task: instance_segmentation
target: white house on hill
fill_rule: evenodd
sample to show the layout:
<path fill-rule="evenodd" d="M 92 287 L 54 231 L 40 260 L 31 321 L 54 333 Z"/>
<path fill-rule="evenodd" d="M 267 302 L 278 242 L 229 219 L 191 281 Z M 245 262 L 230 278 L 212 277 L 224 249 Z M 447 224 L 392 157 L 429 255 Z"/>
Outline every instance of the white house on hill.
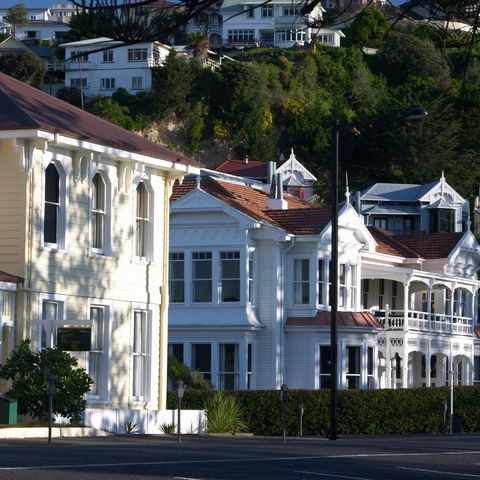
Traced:
<path fill-rule="evenodd" d="M 312 11 L 306 15 L 302 13 L 303 3 L 289 0 L 274 0 L 268 3 L 260 4 L 251 0 L 225 0 L 220 10 L 220 14 L 223 19 L 223 40 L 224 46 L 238 47 L 240 48 L 256 46 L 269 47 L 289 48 L 295 45 L 308 45 L 318 29 L 309 26 L 312 22 L 321 20 L 324 10 L 320 4 L 316 5 Z"/>
<path fill-rule="evenodd" d="M 172 195 L 170 241 L 170 300 L 169 351 L 192 369 L 200 372 L 219 389 L 276 389 L 284 382 L 291 388 L 320 389 L 329 386 L 330 325 L 329 283 L 331 232 L 330 208 L 319 208 L 288 195 L 282 198 L 282 189 L 272 188 L 271 195 L 238 179 L 214 177 L 203 170 L 201 177 L 186 179 L 182 185 L 176 184 Z M 339 388 L 399 388 L 446 385 L 452 368 L 455 384 L 471 384 L 480 378 L 480 340 L 476 334 L 480 260 L 479 245 L 470 232 L 400 235 L 367 226 L 351 205 L 347 202 L 339 213 L 339 344 Z"/>
<path fill-rule="evenodd" d="M 152 87 L 152 67 L 161 66 L 171 48 L 158 42 L 146 42 L 133 45 L 125 45 L 121 42 L 104 37 L 61 44 L 65 51 L 66 60 L 65 69 L 65 86 L 78 88 L 82 90 L 85 95 L 91 96 L 95 95 L 110 96 L 119 88 L 125 88 L 129 93 L 133 94 L 143 91 L 149 91 Z"/>

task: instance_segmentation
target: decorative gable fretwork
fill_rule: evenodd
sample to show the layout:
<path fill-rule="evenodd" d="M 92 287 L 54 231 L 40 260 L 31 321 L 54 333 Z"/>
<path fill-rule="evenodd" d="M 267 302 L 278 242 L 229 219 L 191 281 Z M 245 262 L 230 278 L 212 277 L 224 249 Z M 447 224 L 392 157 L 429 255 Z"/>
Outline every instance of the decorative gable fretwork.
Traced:
<path fill-rule="evenodd" d="M 13 146 L 14 151 L 18 154 L 18 158 L 20 166 L 24 172 L 28 173 L 33 166 L 34 160 L 35 149 L 41 150 L 43 155 L 47 148 L 47 140 L 38 138 L 32 139 L 21 139 L 17 138 L 12 140 Z"/>

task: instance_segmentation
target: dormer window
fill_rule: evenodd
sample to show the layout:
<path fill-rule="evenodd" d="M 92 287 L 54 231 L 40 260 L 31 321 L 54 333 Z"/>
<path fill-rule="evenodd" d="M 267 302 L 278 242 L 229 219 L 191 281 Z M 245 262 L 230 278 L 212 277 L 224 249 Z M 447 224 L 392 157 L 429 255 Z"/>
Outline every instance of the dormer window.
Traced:
<path fill-rule="evenodd" d="M 448 209 L 431 209 L 430 212 L 430 233 L 446 233 L 455 231 L 455 211 Z"/>

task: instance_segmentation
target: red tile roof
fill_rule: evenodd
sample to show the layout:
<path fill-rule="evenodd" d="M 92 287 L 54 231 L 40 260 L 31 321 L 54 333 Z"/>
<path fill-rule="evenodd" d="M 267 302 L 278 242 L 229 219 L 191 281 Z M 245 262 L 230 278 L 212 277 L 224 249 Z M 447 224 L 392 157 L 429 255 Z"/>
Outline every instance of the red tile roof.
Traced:
<path fill-rule="evenodd" d="M 384 254 L 409 258 L 420 258 L 419 254 L 398 240 L 397 236 L 394 236 L 391 232 L 374 227 L 367 227 L 377 243 L 376 252 Z"/>
<path fill-rule="evenodd" d="M 373 227 L 368 227 L 377 242 L 377 252 L 392 255 L 400 256 L 408 258 L 419 258 L 428 259 L 447 258 L 461 239 L 464 234 L 460 232 L 456 233 L 420 233 L 396 235 L 388 231 Z"/>
<path fill-rule="evenodd" d="M 447 258 L 465 233 L 459 232 L 457 233 L 425 233 L 405 235 L 397 235 L 394 237 L 408 247 L 416 251 L 421 256 L 426 259 Z"/>
<path fill-rule="evenodd" d="M 266 179 L 268 172 L 268 163 L 255 160 L 249 160 L 248 163 L 243 160 L 226 160 L 215 168 L 215 170 L 220 172 L 243 177 L 255 179 Z M 281 161 L 276 164 L 277 168 L 282 165 L 286 161 Z"/>
<path fill-rule="evenodd" d="M 24 278 L 1 271 L 0 272 L 0 282 L 10 283 L 14 283 L 18 284 L 24 282 Z"/>
<path fill-rule="evenodd" d="M 337 313 L 337 327 L 368 328 L 383 329 L 383 327 L 371 312 L 350 312 L 342 311 Z M 286 325 L 289 326 L 303 326 L 326 327 L 330 326 L 330 311 L 319 311 L 315 317 L 288 317 Z"/>
<path fill-rule="evenodd" d="M 0 130 L 18 130 L 37 129 L 53 133 L 59 133 L 71 138 L 85 140 L 94 143 L 171 162 L 176 162 L 188 165 L 201 166 L 199 163 L 183 155 L 151 142 L 134 133 L 112 124 L 78 108 L 21 82 L 0 72 Z"/>
<path fill-rule="evenodd" d="M 288 202 L 288 210 L 271 210 L 266 207 L 266 203 L 269 197 L 267 193 L 248 186 L 232 183 L 203 176 L 201 180 L 201 189 L 230 206 L 257 220 L 263 220 L 288 232 L 299 235 L 319 234 L 330 220 L 330 208 L 319 208 L 289 195 L 285 195 L 284 199 Z M 181 185 L 175 184 L 171 198 L 172 203 L 196 187 L 196 179 L 188 178 Z"/>

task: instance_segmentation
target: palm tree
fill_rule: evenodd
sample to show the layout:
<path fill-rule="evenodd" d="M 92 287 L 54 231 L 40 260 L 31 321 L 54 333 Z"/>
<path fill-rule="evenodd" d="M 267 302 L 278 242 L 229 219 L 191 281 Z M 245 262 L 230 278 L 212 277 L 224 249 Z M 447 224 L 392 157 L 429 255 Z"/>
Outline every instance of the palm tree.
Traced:
<path fill-rule="evenodd" d="M 187 42 L 187 49 L 193 51 L 193 56 L 196 58 L 205 58 L 209 47 L 209 43 L 207 35 L 201 32 L 194 32 L 189 35 Z"/>

